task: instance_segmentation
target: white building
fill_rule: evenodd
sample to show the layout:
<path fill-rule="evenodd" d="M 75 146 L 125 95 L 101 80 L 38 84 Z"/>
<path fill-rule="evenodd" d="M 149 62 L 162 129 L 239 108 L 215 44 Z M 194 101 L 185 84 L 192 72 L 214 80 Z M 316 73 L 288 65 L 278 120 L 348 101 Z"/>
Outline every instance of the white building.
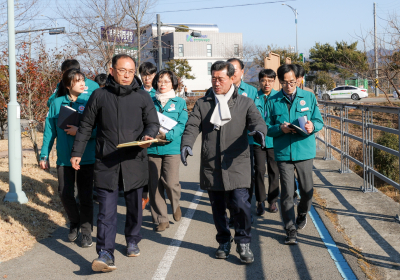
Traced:
<path fill-rule="evenodd" d="M 174 27 L 167 27 L 163 26 L 161 30 L 162 34 L 163 57 L 163 64 L 169 60 L 178 59 L 186 59 L 192 68 L 191 74 L 195 76 L 195 80 L 185 80 L 184 84 L 188 87 L 188 91 L 205 90 L 211 87 L 211 74 L 210 70 L 211 66 L 215 61 L 222 60 L 226 60 L 232 57 L 240 57 L 242 46 L 242 33 L 220 33 L 216 24 L 167 24 L 173 26 L 186 25 L 190 30 L 189 32 L 176 32 Z M 147 60 L 157 65 L 157 52 L 153 52 L 154 55 L 148 56 L 151 50 L 156 47 L 157 28 L 156 23 L 146 27 L 144 33 L 147 38 L 142 38 L 145 40 L 153 39 L 153 44 L 148 44 L 146 48 L 148 49 L 147 57 L 152 57 Z M 190 35 L 192 30 L 200 31 L 202 35 L 200 38 L 195 38 Z M 142 55 L 145 55 L 145 51 Z"/>

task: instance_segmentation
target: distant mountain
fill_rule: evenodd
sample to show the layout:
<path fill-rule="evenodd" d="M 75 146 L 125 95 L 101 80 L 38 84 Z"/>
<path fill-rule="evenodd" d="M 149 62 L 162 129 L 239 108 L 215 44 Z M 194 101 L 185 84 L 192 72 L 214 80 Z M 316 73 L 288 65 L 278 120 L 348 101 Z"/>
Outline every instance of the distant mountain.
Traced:
<path fill-rule="evenodd" d="M 369 63 L 373 63 L 374 61 L 375 53 L 373 48 L 372 50 L 366 52 L 367 58 Z M 393 54 L 393 50 L 382 49 L 378 49 L 378 55 L 385 55 L 389 56 Z M 378 57 L 378 61 L 379 61 L 379 57 Z"/>

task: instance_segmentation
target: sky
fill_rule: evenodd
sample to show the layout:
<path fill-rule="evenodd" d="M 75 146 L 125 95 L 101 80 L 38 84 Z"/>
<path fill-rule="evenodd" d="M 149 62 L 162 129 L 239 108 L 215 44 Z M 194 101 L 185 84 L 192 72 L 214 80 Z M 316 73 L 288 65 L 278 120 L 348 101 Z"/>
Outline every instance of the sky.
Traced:
<path fill-rule="evenodd" d="M 162 23 L 210 23 L 217 24 L 220 32 L 243 33 L 243 43 L 264 46 L 271 45 L 282 47 L 296 46 L 296 30 L 294 13 L 289 7 L 282 5 L 282 1 L 275 3 L 234 7 L 236 5 L 269 2 L 278 2 L 273 0 L 186 0 L 159 0 L 152 12 L 156 22 L 156 13 L 160 14 Z M 283 2 L 298 10 L 298 42 L 299 52 L 308 56 L 309 50 L 317 43 L 328 43 L 333 44 L 337 41 L 353 42 L 358 40 L 357 36 L 372 30 L 374 25 L 373 12 L 373 0 L 336 0 L 332 1 L 322 0 L 298 0 Z M 383 31 L 388 15 L 400 9 L 400 0 L 374 0 L 377 4 L 377 18 L 378 34 Z M 56 24 L 46 17 L 56 19 L 58 26 L 64 26 L 68 29 L 66 22 L 61 19 L 57 19 L 56 9 L 56 0 L 52 0 L 43 10 L 43 16 L 36 17 L 37 21 L 44 26 L 50 27 Z M 45 41 L 49 47 L 55 47 L 55 36 L 45 35 Z M 226 6 L 221 9 L 193 10 L 194 9 L 219 7 Z M 63 35 L 58 35 L 58 44 L 62 45 Z M 170 12 L 177 10 L 191 10 L 193 11 Z M 67 0 L 79 3 L 79 0 Z"/>

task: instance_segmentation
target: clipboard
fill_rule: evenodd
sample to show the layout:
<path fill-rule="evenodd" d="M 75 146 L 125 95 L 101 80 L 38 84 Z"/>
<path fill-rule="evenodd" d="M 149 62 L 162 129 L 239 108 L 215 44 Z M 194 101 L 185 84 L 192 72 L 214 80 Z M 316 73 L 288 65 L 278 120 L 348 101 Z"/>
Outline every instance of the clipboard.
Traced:
<path fill-rule="evenodd" d="M 289 128 L 295 129 L 297 133 L 299 133 L 304 136 L 309 136 L 310 134 L 306 131 L 305 126 L 305 125 L 307 122 L 307 116 L 303 116 L 298 118 L 299 126 L 293 124 L 293 123 L 288 125 Z"/>
<path fill-rule="evenodd" d="M 169 143 L 169 141 L 158 139 L 151 139 L 153 140 L 137 141 L 129 142 L 117 145 L 117 148 L 122 148 L 126 147 L 137 146 L 150 143 Z"/>

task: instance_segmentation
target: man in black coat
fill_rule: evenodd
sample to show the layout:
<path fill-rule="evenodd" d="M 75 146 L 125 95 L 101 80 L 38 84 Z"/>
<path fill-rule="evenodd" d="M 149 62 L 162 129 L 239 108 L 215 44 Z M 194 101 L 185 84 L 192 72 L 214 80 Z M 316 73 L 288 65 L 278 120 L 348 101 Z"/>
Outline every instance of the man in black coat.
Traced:
<path fill-rule="evenodd" d="M 231 213 L 234 217 L 235 235 L 234 239 L 237 245 L 236 251 L 239 253 L 241 261 L 245 263 L 251 263 L 255 260 L 250 248 L 251 236 L 251 206 L 248 200 L 249 196 L 248 190 L 251 180 L 251 173 L 250 152 L 247 131 L 251 131 L 250 135 L 253 135 L 256 142 L 265 148 L 265 136 L 267 132 L 266 124 L 252 99 L 238 94 L 238 89 L 233 83 L 233 77 L 235 70 L 231 63 L 218 61 L 211 66 L 212 78 L 212 87 L 208 95 L 199 99 L 196 103 L 186 125 L 181 144 L 181 161 L 186 165 L 186 159 L 188 155 L 192 155 L 192 149 L 198 135 L 202 132 L 202 142 L 200 176 L 200 187 L 208 192 L 211 204 L 214 222 L 217 230 L 216 240 L 220 244 L 215 255 L 217 259 L 226 259 L 229 255 L 231 247 L 231 235 L 227 220 L 226 209 L 229 202 L 231 209 Z"/>
<path fill-rule="evenodd" d="M 117 214 L 118 190 L 123 189 L 127 211 L 126 215 L 125 232 L 128 256 L 139 256 L 140 252 L 138 245 L 141 239 L 140 229 L 142 222 L 142 199 L 143 186 L 148 184 L 148 165 L 147 148 L 150 144 L 117 149 L 116 145 L 139 140 L 151 140 L 157 135 L 159 128 L 158 116 L 152 100 L 148 93 L 140 89 L 139 81 L 135 76 L 135 62 L 133 58 L 127 55 L 121 54 L 113 57 L 109 76 L 105 87 L 94 91 L 90 98 L 84 111 L 82 120 L 76 136 L 71 156 L 72 167 L 78 170 L 81 157 L 92 132 L 93 128 L 97 126 L 96 148 L 96 158 L 94 172 L 94 180 L 99 206 L 97 225 L 97 238 L 96 251 L 100 256 L 92 262 L 92 270 L 107 272 L 117 269 L 114 263 L 114 254 L 117 225 Z"/>

